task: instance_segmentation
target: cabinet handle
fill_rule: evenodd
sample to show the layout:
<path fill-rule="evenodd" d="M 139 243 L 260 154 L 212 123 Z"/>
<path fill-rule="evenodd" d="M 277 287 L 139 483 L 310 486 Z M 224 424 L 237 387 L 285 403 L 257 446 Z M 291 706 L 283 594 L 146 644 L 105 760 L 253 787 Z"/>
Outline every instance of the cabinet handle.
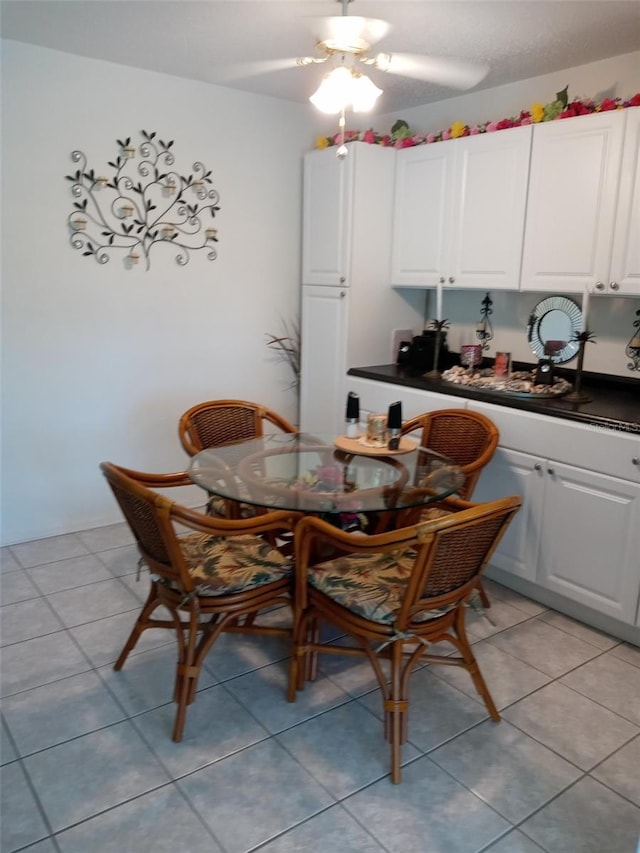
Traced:
<path fill-rule="evenodd" d="M 611 290 L 616 291 L 620 290 L 619 289 L 619 283 L 615 281 L 612 281 L 609 286 Z"/>
<path fill-rule="evenodd" d="M 633 457 L 631 461 L 632 461 L 632 465 L 636 466 L 640 466 L 640 457 Z"/>
<path fill-rule="evenodd" d="M 452 276 L 450 276 L 448 280 L 449 282 L 449 284 L 454 284 L 455 280 L 456 279 Z"/>
<path fill-rule="evenodd" d="M 550 467 L 546 470 L 548 470 L 548 474 L 553 476 L 554 474 L 555 476 L 555 469 Z"/>
<path fill-rule="evenodd" d="M 445 277 L 443 276 L 441 276 L 439 280 L 440 283 L 443 284 L 445 283 Z"/>
<path fill-rule="evenodd" d="M 340 284 L 344 284 L 346 280 L 345 276 L 340 276 L 339 280 Z"/>
<path fill-rule="evenodd" d="M 534 466 L 534 470 L 538 471 L 542 471 L 542 465 L 539 463 L 535 463 Z"/>
<path fill-rule="evenodd" d="M 341 299 L 345 298 L 346 295 L 345 291 L 341 291 L 340 293 L 340 297 Z"/>
<path fill-rule="evenodd" d="M 605 286 L 603 282 L 596 282 L 595 287 L 595 289 L 599 291 L 603 291 L 605 288 Z"/>

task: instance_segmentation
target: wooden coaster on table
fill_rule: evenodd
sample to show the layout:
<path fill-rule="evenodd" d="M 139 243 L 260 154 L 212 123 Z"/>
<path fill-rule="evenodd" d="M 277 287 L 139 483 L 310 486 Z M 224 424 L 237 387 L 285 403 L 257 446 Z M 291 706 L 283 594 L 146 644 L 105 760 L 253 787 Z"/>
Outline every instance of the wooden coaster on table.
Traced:
<path fill-rule="evenodd" d="M 366 443 L 366 435 L 356 438 L 349 438 L 345 436 L 338 436 L 334 441 L 334 445 L 339 449 L 349 453 L 362 455 L 379 456 L 392 456 L 405 454 L 415 450 L 418 446 L 415 441 L 407 437 L 400 437 L 400 442 L 398 450 L 390 450 L 385 446 L 373 446 Z"/>

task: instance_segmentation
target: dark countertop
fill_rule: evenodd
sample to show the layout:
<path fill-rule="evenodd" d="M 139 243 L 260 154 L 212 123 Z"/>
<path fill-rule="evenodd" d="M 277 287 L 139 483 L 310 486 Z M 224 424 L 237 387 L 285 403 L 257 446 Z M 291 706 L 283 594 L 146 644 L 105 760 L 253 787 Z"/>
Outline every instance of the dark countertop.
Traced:
<path fill-rule="evenodd" d="M 373 366 L 350 368 L 348 375 L 459 397 L 584 423 L 605 425 L 611 428 L 640 435 L 640 380 L 584 372 L 582 380 L 582 390 L 592 399 L 586 403 L 570 403 L 562 397 L 551 398 L 521 397 L 505 394 L 498 391 L 479 390 L 437 379 L 426 379 L 422 369 L 404 365 L 389 364 Z M 574 371 L 556 369 L 556 374 L 573 383 Z M 534 365 L 514 364 L 514 370 L 532 370 Z"/>

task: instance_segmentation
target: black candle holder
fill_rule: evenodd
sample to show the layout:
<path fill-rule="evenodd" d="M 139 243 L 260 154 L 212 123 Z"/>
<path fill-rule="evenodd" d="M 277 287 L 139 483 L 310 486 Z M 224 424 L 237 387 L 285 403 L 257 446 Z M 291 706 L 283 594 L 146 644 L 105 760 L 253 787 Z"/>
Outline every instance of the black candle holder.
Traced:
<path fill-rule="evenodd" d="M 424 374 L 424 377 L 430 379 L 441 379 L 441 373 L 438 368 L 439 359 L 441 346 L 442 344 L 443 333 L 450 325 L 447 319 L 439 320 L 432 320 L 429 328 L 434 329 L 436 333 L 434 345 L 434 360 L 432 370 Z"/>
<path fill-rule="evenodd" d="M 640 308 L 635 312 L 637 319 L 633 323 L 634 330 L 625 349 L 625 353 L 630 360 L 626 368 L 631 371 L 640 371 Z"/>
<path fill-rule="evenodd" d="M 576 371 L 573 391 L 572 391 L 563 398 L 569 402 L 583 403 L 590 402 L 591 398 L 581 389 L 583 368 L 584 352 L 586 343 L 595 343 L 595 336 L 593 332 L 586 329 L 576 335 L 571 339 L 579 343 L 578 361 Z"/>
<path fill-rule="evenodd" d="M 493 339 L 493 329 L 489 317 L 493 313 L 492 308 L 493 304 L 488 291 L 481 303 L 481 320 L 477 323 L 476 330 L 476 337 L 481 343 L 482 351 L 489 350 L 489 341 Z"/>

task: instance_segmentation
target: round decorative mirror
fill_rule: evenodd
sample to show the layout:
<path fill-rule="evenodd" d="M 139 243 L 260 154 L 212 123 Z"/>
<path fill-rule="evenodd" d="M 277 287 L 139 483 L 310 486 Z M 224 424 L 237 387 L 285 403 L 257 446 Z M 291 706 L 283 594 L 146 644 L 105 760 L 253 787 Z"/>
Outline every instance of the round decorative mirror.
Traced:
<path fill-rule="evenodd" d="M 582 328 L 582 312 L 580 307 L 570 299 L 560 296 L 552 296 L 541 300 L 533 309 L 529 318 L 527 329 L 527 336 L 533 353 L 539 358 L 558 364 L 567 362 L 576 356 L 579 350 L 579 343 L 574 339 Z"/>

